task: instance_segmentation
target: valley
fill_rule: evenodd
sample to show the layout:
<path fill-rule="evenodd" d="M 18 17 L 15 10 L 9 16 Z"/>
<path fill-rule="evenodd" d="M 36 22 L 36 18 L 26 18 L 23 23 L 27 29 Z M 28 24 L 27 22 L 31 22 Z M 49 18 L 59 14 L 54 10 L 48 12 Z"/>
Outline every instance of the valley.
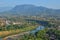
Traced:
<path fill-rule="evenodd" d="M 24 35 L 26 35 L 26 37 L 27 37 L 27 34 L 29 36 L 30 35 L 30 36 L 33 35 L 33 36 L 38 34 L 36 34 L 37 32 L 40 31 L 40 29 L 41 29 L 41 32 L 42 30 L 46 30 L 47 33 L 47 30 L 51 30 L 52 28 L 54 30 L 58 29 L 59 30 L 59 26 L 60 26 L 59 22 L 60 23 L 59 20 L 56 19 L 56 20 L 50 20 L 51 19 L 41 18 L 41 17 L 35 17 L 36 16 L 28 17 L 26 16 L 24 17 L 23 15 L 22 17 L 10 17 L 10 18 L 8 17 L 7 18 L 0 18 L 1 19 L 1 22 L 0 22 L 0 38 L 2 38 L 3 40 L 8 40 L 11 39 L 11 40 L 15 40 L 16 39 L 19 40 L 20 36 L 21 38 L 24 38 Z M 37 31 L 35 29 L 40 28 L 39 30 L 37 30 Z M 35 36 L 34 39 L 31 39 L 31 40 L 35 40 Z M 40 28 L 41 26 L 42 28 Z M 30 33 L 30 31 L 32 32 Z M 27 38 L 26 40 L 28 40 Z M 37 26 L 40 26 L 40 27 Z M 44 29 L 43 26 L 44 26 Z M 24 40 L 24 39 L 21 39 Z M 17 38 L 18 37 L 18 39 Z M 3 25 L 2 25 L 3 24 Z M 42 29 L 43 28 L 43 29 Z M 35 31 L 34 30 L 35 30 Z M 36 32 L 35 31 L 36 31 Z M 35 32 L 35 33 L 34 33 Z M 30 38 L 30 37 L 29 37 Z"/>
<path fill-rule="evenodd" d="M 43 7 L 43 6 L 28 5 L 28 4 L 25 4 L 25 5 L 16 5 L 15 7 L 9 10 L 8 8 L 6 8 L 6 11 L 3 12 L 0 12 L 0 40 L 60 40 L 60 9 L 51 9 L 51 8 Z M 4 10 L 2 9 L 1 11 Z M 8 10 L 7 9 L 8 9 Z"/>

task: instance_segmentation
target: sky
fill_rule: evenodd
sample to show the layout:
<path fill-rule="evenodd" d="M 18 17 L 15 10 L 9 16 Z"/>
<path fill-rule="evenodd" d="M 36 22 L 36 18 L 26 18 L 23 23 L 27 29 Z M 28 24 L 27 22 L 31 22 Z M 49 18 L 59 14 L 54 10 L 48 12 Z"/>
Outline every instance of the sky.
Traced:
<path fill-rule="evenodd" d="M 60 0 L 0 0 L 0 7 L 15 7 L 17 5 L 30 4 L 38 6 L 43 6 L 48 8 L 59 9 L 60 9 Z"/>

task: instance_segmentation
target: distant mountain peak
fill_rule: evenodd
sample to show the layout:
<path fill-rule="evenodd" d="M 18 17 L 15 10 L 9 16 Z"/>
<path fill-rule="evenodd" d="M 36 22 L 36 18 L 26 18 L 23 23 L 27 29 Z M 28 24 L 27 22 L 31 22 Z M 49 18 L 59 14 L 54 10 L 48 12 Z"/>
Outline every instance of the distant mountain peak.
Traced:
<path fill-rule="evenodd" d="M 15 5 L 18 6 L 36 6 L 34 5 L 28 4 L 25 4 L 21 5 Z"/>
<path fill-rule="evenodd" d="M 52 9 L 41 6 L 37 6 L 29 4 L 25 4 L 23 5 L 18 5 L 13 8 L 13 9 L 8 12 L 8 13 L 12 14 L 25 15 L 60 15 L 60 9 L 55 10 L 57 9 Z"/>

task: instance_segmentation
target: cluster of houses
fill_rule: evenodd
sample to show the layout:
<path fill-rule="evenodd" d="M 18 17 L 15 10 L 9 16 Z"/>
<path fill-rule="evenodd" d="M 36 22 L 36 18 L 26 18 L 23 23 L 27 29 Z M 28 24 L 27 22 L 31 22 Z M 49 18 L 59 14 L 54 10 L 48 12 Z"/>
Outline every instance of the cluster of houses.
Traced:
<path fill-rule="evenodd" d="M 15 21 L 17 22 L 13 21 L 7 20 L 3 18 L 0 18 L 0 26 L 3 26 L 12 24 L 12 25 L 23 24 L 21 22 Z"/>

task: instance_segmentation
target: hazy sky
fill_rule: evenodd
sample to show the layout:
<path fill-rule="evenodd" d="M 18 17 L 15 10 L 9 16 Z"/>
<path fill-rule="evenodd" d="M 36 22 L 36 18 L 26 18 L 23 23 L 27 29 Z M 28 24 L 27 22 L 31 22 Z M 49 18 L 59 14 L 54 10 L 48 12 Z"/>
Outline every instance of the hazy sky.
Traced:
<path fill-rule="evenodd" d="M 0 7 L 13 7 L 17 5 L 27 4 L 31 4 L 39 6 L 42 6 L 50 8 L 60 9 L 60 0 L 0 0 Z"/>

